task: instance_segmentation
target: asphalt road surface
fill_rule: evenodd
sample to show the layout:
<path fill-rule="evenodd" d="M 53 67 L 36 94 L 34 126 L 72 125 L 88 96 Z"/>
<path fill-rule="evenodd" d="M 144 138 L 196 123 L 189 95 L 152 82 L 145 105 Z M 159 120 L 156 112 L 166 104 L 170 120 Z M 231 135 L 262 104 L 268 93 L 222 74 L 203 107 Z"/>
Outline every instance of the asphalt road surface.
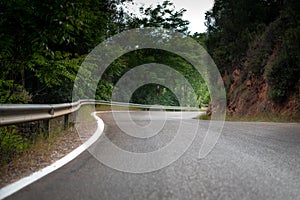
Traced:
<path fill-rule="evenodd" d="M 182 199 L 285 199 L 295 200 L 300 198 L 300 124 L 266 123 L 252 123 L 226 122 L 221 136 L 212 152 L 203 159 L 198 159 L 199 147 L 204 137 L 204 133 L 208 126 L 208 121 L 202 121 L 186 116 L 183 122 L 192 126 L 199 126 L 198 134 L 189 149 L 176 161 L 170 165 L 157 171 L 139 174 L 135 174 L 118 171 L 103 164 L 96 159 L 87 151 L 65 166 L 12 195 L 7 199 L 49 199 L 53 200 L 74 199 Z M 162 147 L 171 140 L 178 129 L 180 118 L 175 116 L 168 118 L 162 131 L 153 137 L 146 139 L 139 139 L 126 135 L 116 125 L 110 113 L 99 114 L 105 123 L 104 134 L 119 147 L 128 151 L 137 152 L 150 152 Z M 141 113 L 135 112 L 132 115 L 136 123 L 147 124 Z M 151 120 L 160 122 L 159 118 Z M 126 124 L 126 118 L 121 122 Z M 185 130 L 188 135 L 189 130 Z"/>

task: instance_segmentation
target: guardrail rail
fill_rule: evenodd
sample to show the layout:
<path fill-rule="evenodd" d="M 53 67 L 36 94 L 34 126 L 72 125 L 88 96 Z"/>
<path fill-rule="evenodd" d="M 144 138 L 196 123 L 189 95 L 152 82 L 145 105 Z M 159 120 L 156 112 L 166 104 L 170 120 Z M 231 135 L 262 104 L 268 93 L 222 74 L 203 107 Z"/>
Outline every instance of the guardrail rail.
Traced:
<path fill-rule="evenodd" d="M 43 130 L 49 133 L 50 120 L 54 118 L 60 117 L 64 116 L 64 129 L 67 129 L 69 126 L 69 114 L 75 113 L 79 110 L 82 105 L 96 105 L 96 104 L 113 106 L 132 107 L 144 109 L 149 110 L 169 110 L 192 111 L 199 111 L 199 108 L 191 107 L 168 106 L 156 105 L 146 105 L 129 103 L 119 102 L 102 101 L 92 100 L 87 99 L 85 100 L 80 100 L 76 102 L 71 103 L 55 104 L 0 104 L 0 126 L 6 126 L 30 122 L 38 121 L 43 120 Z"/>

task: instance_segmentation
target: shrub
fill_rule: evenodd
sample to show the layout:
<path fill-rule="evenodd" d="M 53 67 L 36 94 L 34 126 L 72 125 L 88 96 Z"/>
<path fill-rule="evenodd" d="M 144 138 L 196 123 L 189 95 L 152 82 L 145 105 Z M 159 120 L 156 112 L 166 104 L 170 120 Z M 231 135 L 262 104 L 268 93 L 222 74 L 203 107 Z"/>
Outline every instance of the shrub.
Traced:
<path fill-rule="evenodd" d="M 283 103 L 296 88 L 299 82 L 300 78 L 299 73 L 300 75 L 300 48 L 298 44 L 300 43 L 300 26 L 295 28 L 291 28 L 286 31 L 283 38 L 282 43 L 282 48 L 277 58 L 273 63 L 272 67 L 267 71 L 267 81 L 270 87 L 269 96 L 272 100 L 278 103 Z"/>
<path fill-rule="evenodd" d="M 249 66 L 251 67 L 251 71 L 253 74 L 261 76 L 264 72 L 266 64 L 267 64 L 268 60 L 271 55 L 278 40 L 284 29 L 282 20 L 278 19 L 269 25 L 262 33 L 258 29 L 257 33 L 258 31 L 256 38 L 250 43 L 250 47 L 247 53 Z"/>
<path fill-rule="evenodd" d="M 17 131 L 15 127 L 0 127 L 0 166 L 1 166 L 12 161 L 14 157 L 22 152 L 23 150 L 28 148 L 29 144 L 27 139 L 26 138 L 22 138 L 21 136 L 17 134 Z"/>

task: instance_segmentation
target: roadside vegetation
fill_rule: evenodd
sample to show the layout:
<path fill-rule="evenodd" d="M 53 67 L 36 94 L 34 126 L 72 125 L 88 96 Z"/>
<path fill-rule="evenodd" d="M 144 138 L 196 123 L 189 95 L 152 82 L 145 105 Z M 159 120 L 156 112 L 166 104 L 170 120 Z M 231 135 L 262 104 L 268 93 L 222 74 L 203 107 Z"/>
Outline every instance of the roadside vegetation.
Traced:
<path fill-rule="evenodd" d="M 285 116 L 278 114 L 259 114 L 255 116 L 253 115 L 227 115 L 225 119 L 225 121 L 248 122 L 267 122 L 286 123 L 300 123 L 300 116 Z M 210 120 L 211 118 L 210 116 L 206 114 L 202 114 L 197 117 L 197 119 L 204 120 Z"/>
<path fill-rule="evenodd" d="M 299 1 L 295 0 L 216 0 L 212 9 L 206 13 L 207 32 L 191 34 L 188 29 L 189 22 L 183 19 L 184 9 L 175 9 L 171 2 L 166 1 L 161 4 L 147 8 L 141 8 L 139 16 L 125 11 L 123 5 L 131 0 L 91 0 L 83 1 L 75 0 L 71 1 L 63 0 L 44 1 L 32 0 L 2 0 L 0 4 L 1 13 L 0 26 L 0 104 L 49 103 L 63 103 L 72 101 L 73 84 L 81 64 L 88 54 L 100 43 L 114 35 L 133 28 L 152 27 L 159 27 L 175 30 L 193 38 L 207 49 L 221 72 L 226 89 L 227 95 L 228 115 L 227 120 L 252 121 L 299 122 L 300 108 L 300 25 Z M 114 61 L 105 72 L 97 88 L 96 99 L 103 100 L 111 100 L 113 87 L 122 76 L 131 69 L 142 64 L 159 62 L 178 70 L 191 84 L 197 96 L 200 107 L 210 103 L 210 97 L 208 89 L 204 81 L 190 64 L 180 57 L 169 52 L 155 49 L 142 49 L 125 54 Z M 51 148 L 52 140 L 59 141 L 60 136 L 56 137 L 46 138 L 38 131 L 32 129 L 38 125 L 34 124 L 23 126 L 0 127 L 0 165 L 4 166 L 12 162 L 16 158 L 22 157 L 33 150 L 37 152 Z M 131 103 L 169 105 L 179 106 L 178 99 L 168 88 L 155 84 L 149 84 L 138 88 L 131 98 Z M 96 110 L 111 110 L 106 106 L 97 106 Z M 210 119 L 210 116 L 204 115 L 199 119 Z M 182 86 L 183 92 L 186 86 Z"/>
<path fill-rule="evenodd" d="M 14 159 L 34 150 L 38 151 L 39 153 L 46 152 L 50 149 L 47 146 L 51 147 L 56 139 L 58 139 L 70 131 L 74 131 L 73 125 L 74 124 L 70 123 L 70 127 L 65 131 L 62 125 L 63 118 L 59 117 L 50 121 L 50 127 L 49 132 L 45 130 L 41 129 L 41 122 L 31 122 L 22 124 L 3 127 L 0 127 L 0 167 L 8 164 L 14 160 Z"/>
<path fill-rule="evenodd" d="M 176 30 L 188 36 L 189 34 L 187 25 L 190 23 L 182 18 L 185 9 L 175 9 L 172 3 L 167 1 L 159 5 L 147 8 L 142 8 L 140 17 L 124 11 L 124 3 L 131 2 L 126 0 L 67 1 L 63 0 L 46 1 L 28 0 L 19 0 L 13 1 L 5 0 L 0 2 L 1 13 L 0 28 L 1 32 L 0 49 L 0 104 L 48 103 L 46 104 L 71 102 L 73 85 L 78 69 L 85 58 L 96 46 L 108 38 L 125 30 L 142 27 L 161 27 Z M 184 70 L 192 67 L 182 59 L 167 52 L 146 49 L 127 54 L 116 60 L 105 73 L 99 83 L 95 99 L 104 100 L 110 100 L 113 86 L 122 75 L 132 68 L 138 65 L 163 60 L 167 64 L 181 70 L 189 80 L 193 80 L 194 86 L 202 102 L 209 103 L 209 94 L 206 86 L 201 78 L 199 79 L 190 71 Z M 0 146 L 1 154 L 0 161 L 1 166 L 7 165 L 17 158 L 36 148 L 43 152 L 51 142 L 48 137 L 44 137 L 43 131 L 38 130 L 39 122 L 27 123 L 29 124 L 4 127 L 0 127 Z M 141 93 L 135 93 L 131 102 L 136 103 L 171 105 L 177 105 L 177 101 L 173 94 L 166 88 L 155 85 L 147 85 L 141 88 Z M 196 35 L 194 38 L 200 43 L 202 38 Z M 98 110 L 111 109 L 101 105 Z M 37 143 L 41 140 L 46 146 Z"/>
<path fill-rule="evenodd" d="M 252 122 L 267 122 L 286 123 L 300 123 L 300 116 L 284 116 L 277 114 L 260 114 L 256 116 L 251 115 L 235 116 L 228 116 L 226 117 L 226 121 L 235 121 Z"/>
<path fill-rule="evenodd" d="M 80 145 L 82 144 L 74 127 L 71 127 L 70 129 L 60 132 L 52 133 L 50 137 L 46 139 L 41 136 L 35 138 L 34 141 L 28 141 L 28 140 L 24 143 L 24 138 L 20 137 L 17 133 L 10 139 L 6 141 L 11 143 L 4 145 L 1 142 L 1 154 L 0 177 L 0 188 L 8 184 L 18 180 L 23 177 L 25 177 L 43 168 L 48 166 L 64 156 Z M 1 129 L 1 135 L 5 133 Z M 12 139 L 18 136 L 18 140 Z M 11 134 L 11 132 L 6 132 L 6 134 Z M 6 140 L 2 140 L 3 143 Z"/>
<path fill-rule="evenodd" d="M 227 95 L 228 115 L 233 118 L 252 116 L 256 119 L 256 116 L 271 116 L 282 115 L 282 118 L 297 118 L 300 114 L 300 23 L 299 2 L 296 0 L 285 0 L 281 1 L 269 0 L 264 1 L 260 0 L 249 1 L 245 0 L 239 0 L 235 1 L 227 0 L 216 0 L 212 9 L 206 13 L 207 25 L 207 40 L 205 41 L 207 48 L 217 65 L 223 77 Z"/>
<path fill-rule="evenodd" d="M 185 9 L 175 8 L 172 3 L 168 1 L 148 8 L 140 8 L 140 15 L 127 12 L 124 7 L 129 0 L 66 1 L 56 0 L 48 2 L 21 0 L 11 1 L 5 0 L 0 2 L 1 12 L 0 28 L 1 32 L 0 51 L 0 103 L 63 103 L 72 101 L 72 95 L 73 83 L 80 65 L 91 50 L 108 38 L 125 30 L 144 27 L 160 27 L 175 30 L 193 38 L 207 49 L 217 65 L 223 77 L 227 93 L 228 111 L 233 115 L 257 114 L 262 111 L 293 115 L 298 115 L 300 110 L 299 99 L 300 50 L 299 45 L 299 3 L 295 0 L 286 0 L 282 1 L 272 0 L 256 0 L 252 1 L 242 0 L 235 1 L 227 0 L 216 0 L 212 9 L 206 13 L 206 20 L 207 32 L 191 34 L 188 29 L 189 22 L 183 19 Z M 180 57 L 164 51 L 153 49 L 143 49 L 128 53 L 113 62 L 100 81 L 96 93 L 96 99 L 110 100 L 113 87 L 122 75 L 134 67 L 142 64 L 158 62 L 172 67 L 184 75 L 191 84 L 198 97 L 199 104 L 209 104 L 210 100 L 209 92 L 203 79 L 193 71 L 193 67 Z M 154 84 L 148 84 L 138 89 L 130 100 L 134 103 L 170 105 L 178 105 L 178 101 L 174 95 L 168 88 Z M 287 109 L 291 109 L 286 114 L 283 112 Z M 293 111 L 290 107 L 296 107 Z"/>
<path fill-rule="evenodd" d="M 170 29 L 189 35 L 188 26 L 189 22 L 182 19 L 185 9 L 175 9 L 172 3 L 167 1 L 159 5 L 140 9 L 140 15 L 125 12 L 124 5 L 131 1 L 124 0 L 68 1 L 55 0 L 50 2 L 21 0 L 13 1 L 5 0 L 0 3 L 2 11 L 0 25 L 1 34 L 0 49 L 0 103 L 4 104 L 11 103 L 57 103 L 72 102 L 73 83 L 80 65 L 88 54 L 99 44 L 108 38 L 125 30 L 144 27 L 158 27 Z M 106 71 L 100 81 L 95 95 L 98 100 L 110 100 L 113 87 L 122 75 L 135 66 L 143 64 L 163 61 L 167 65 L 179 70 L 190 81 L 199 97 L 201 103 L 209 103 L 209 93 L 205 84 L 200 75 L 195 76 L 190 65 L 178 56 L 163 51 L 152 49 L 142 49 L 127 54 L 114 61 Z M 132 102 L 138 103 L 172 105 L 178 104 L 173 94 L 166 88 L 155 85 L 146 85 L 132 97 Z M 191 36 L 203 45 L 203 34 L 196 34 Z"/>

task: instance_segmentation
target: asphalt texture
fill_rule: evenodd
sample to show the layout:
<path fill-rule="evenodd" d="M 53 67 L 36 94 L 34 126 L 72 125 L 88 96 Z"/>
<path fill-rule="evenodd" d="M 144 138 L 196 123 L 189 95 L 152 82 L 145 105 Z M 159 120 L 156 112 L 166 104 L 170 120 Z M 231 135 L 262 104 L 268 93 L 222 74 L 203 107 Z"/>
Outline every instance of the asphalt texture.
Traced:
<path fill-rule="evenodd" d="M 204 134 L 208 128 L 208 121 L 192 119 L 188 116 L 181 121 L 192 126 L 199 126 L 198 132 L 192 144 L 180 158 L 170 165 L 159 170 L 147 173 L 136 174 L 123 172 L 108 167 L 97 160 L 87 150 L 70 163 L 10 196 L 6 199 L 49 199 L 53 200 L 74 199 L 191 199 L 278 199 L 294 200 L 300 199 L 300 124 L 292 123 L 268 123 L 226 122 L 218 142 L 210 154 L 202 159 L 198 158 L 199 149 L 204 137 Z M 135 152 L 150 152 L 160 148 L 171 141 L 179 126 L 180 118 L 168 118 L 161 132 L 149 139 L 139 139 L 126 135 L 115 123 L 111 113 L 99 114 L 105 123 L 104 134 L 115 144 L 125 150 Z M 132 115 L 136 123 L 147 124 L 141 114 L 133 112 Z M 152 121 L 160 122 L 159 118 Z M 188 129 L 185 134 L 190 134 Z M 126 124 L 126 118 L 122 122 Z"/>

